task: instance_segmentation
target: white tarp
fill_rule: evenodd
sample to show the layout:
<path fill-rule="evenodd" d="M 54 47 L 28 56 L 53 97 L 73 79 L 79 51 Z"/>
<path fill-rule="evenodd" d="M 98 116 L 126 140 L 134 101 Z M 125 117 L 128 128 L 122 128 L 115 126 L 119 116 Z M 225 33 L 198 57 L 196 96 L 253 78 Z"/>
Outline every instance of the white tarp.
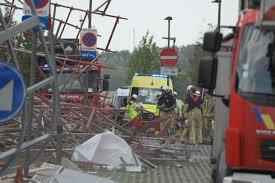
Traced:
<path fill-rule="evenodd" d="M 105 132 L 100 134 L 96 135 L 87 141 L 80 145 L 76 147 L 74 152 L 72 156 L 72 160 L 74 161 L 83 162 L 92 162 L 109 165 L 109 166 L 113 166 L 115 168 L 119 168 L 123 163 L 121 159 L 122 158 L 128 164 L 136 165 L 140 163 L 138 159 L 135 162 L 135 159 L 133 155 L 131 147 L 127 144 L 125 140 L 108 131 Z"/>

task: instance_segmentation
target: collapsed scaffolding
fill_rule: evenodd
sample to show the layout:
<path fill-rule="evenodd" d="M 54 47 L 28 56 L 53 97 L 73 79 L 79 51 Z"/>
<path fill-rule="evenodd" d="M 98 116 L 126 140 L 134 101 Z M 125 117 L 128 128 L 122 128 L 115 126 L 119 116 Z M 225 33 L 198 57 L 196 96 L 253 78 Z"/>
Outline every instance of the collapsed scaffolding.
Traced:
<path fill-rule="evenodd" d="M 31 56 L 30 66 L 30 72 L 25 79 L 29 81 L 27 92 L 28 96 L 26 100 L 24 108 L 19 115 L 6 123 L 1 125 L 0 130 L 1 137 L 0 158 L 3 164 L 0 174 L 11 167 L 11 163 L 15 161 L 20 156 L 24 155 L 24 176 L 28 177 L 30 165 L 43 154 L 47 156 L 48 161 L 60 164 L 62 157 L 71 155 L 74 148 L 93 136 L 99 133 L 103 132 L 107 129 L 114 132 L 129 142 L 133 150 L 141 156 L 138 157 L 151 168 L 155 168 L 158 166 L 147 160 L 156 161 L 174 161 L 185 162 L 190 159 L 189 153 L 198 151 L 187 148 L 174 147 L 159 145 L 152 145 L 152 143 L 167 142 L 175 143 L 175 139 L 171 138 L 155 138 L 143 137 L 147 129 L 164 122 L 163 133 L 171 121 L 171 116 L 148 123 L 137 131 L 139 136 L 133 135 L 133 131 L 129 130 L 124 126 L 119 125 L 117 120 L 121 114 L 120 109 L 117 109 L 105 107 L 108 91 L 105 96 L 100 93 L 104 80 L 108 80 L 108 76 L 103 78 L 100 74 L 100 69 L 115 69 L 114 67 L 100 63 L 100 55 L 93 59 L 89 60 L 84 60 L 79 58 L 80 52 L 80 41 L 81 32 L 87 23 L 91 26 L 90 21 L 92 15 L 107 17 L 112 19 L 114 23 L 105 47 L 97 47 L 97 49 L 106 52 L 113 52 L 110 48 L 111 42 L 115 31 L 120 20 L 128 20 L 119 16 L 115 16 L 107 13 L 112 0 L 107 0 L 102 3 L 93 11 L 80 9 L 57 3 L 51 3 L 51 29 L 45 33 L 42 29 L 32 1 L 31 8 L 33 17 L 16 25 L 12 25 L 12 17 L 23 10 L 23 2 L 20 0 L 4 0 L 4 3 L 0 3 L 0 7 L 4 7 L 10 11 L 5 21 L 1 8 L 0 11 L 1 24 L 0 41 L 0 46 L 1 50 L 9 51 L 10 57 L 6 62 L 13 65 L 20 71 L 20 60 L 17 59 L 17 55 L 22 53 Z M 21 45 L 16 44 L 17 36 L 31 39 L 32 50 L 30 50 Z M 93 92 L 88 91 L 89 83 L 81 79 L 88 76 L 89 72 L 95 74 L 93 77 L 95 86 L 91 87 Z M 70 22 L 74 13 L 82 16 L 79 26 Z M 63 38 L 66 30 L 72 28 L 75 32 L 76 37 Z M 185 154 L 184 158 L 172 154 L 177 151 Z M 60 11 L 68 12 L 68 14 L 62 17 L 57 17 Z M 74 91 L 75 84 L 79 87 L 77 92 Z M 66 80 L 62 79 L 66 76 Z"/>
<path fill-rule="evenodd" d="M 116 28 L 120 20 L 125 18 L 108 14 L 107 11 L 112 0 L 108 0 L 102 3 L 92 12 L 56 3 L 51 3 L 51 27 L 46 36 L 41 27 L 34 3 L 30 1 L 33 17 L 16 25 L 12 25 L 12 17 L 23 9 L 23 2 L 14 0 L 10 1 L 6 0 L 0 4 L 1 8 L 1 30 L 0 34 L 1 50 L 7 50 L 10 54 L 10 58 L 6 62 L 15 66 L 20 72 L 20 60 L 17 59 L 17 54 L 23 53 L 27 54 L 31 57 L 30 68 L 30 73 L 25 80 L 29 81 L 29 85 L 27 89 L 27 97 L 24 108 L 20 114 L 15 118 L 1 126 L 1 138 L 3 139 L 0 158 L 5 166 L 1 169 L 1 173 L 8 168 L 13 160 L 17 157 L 18 153 L 22 151 L 26 152 L 24 165 L 25 169 L 25 176 L 28 176 L 29 167 L 31 163 L 41 155 L 44 150 L 54 148 L 56 152 L 52 154 L 56 162 L 59 164 L 63 155 L 62 149 L 68 147 L 73 147 L 81 142 L 81 137 L 76 137 L 73 131 L 80 128 L 86 129 L 86 132 L 91 132 L 91 127 L 92 115 L 87 120 L 86 114 L 100 114 L 104 113 L 104 118 L 109 111 L 102 111 L 100 101 L 101 95 L 97 92 L 91 94 L 85 91 L 85 83 L 81 83 L 80 78 L 88 72 L 94 66 L 100 75 L 100 69 L 105 67 L 112 68 L 98 63 L 99 56 L 92 60 L 86 61 L 79 59 L 79 42 L 80 34 L 87 20 L 92 14 L 115 19 L 111 34 L 104 48 L 96 48 L 99 50 L 112 52 L 109 48 Z M 73 47 L 75 55 L 69 55 L 65 47 L 68 41 L 62 38 L 67 28 L 72 27 L 76 30 L 76 37 L 69 40 L 69 46 Z M 82 90 L 78 96 L 82 100 L 75 100 L 69 99 L 74 82 L 78 82 Z M 28 50 L 24 46 L 16 44 L 18 36 L 31 38 L 32 49 Z M 69 22 L 70 18 L 75 13 L 85 14 L 79 27 Z M 63 86 L 63 88 L 60 88 L 60 80 L 65 71 L 70 73 L 70 77 Z M 69 11 L 65 18 L 65 21 L 57 17 L 57 11 Z M 39 63 L 41 59 L 47 67 L 47 75 Z M 35 159 L 31 159 L 30 152 L 34 150 L 38 151 Z M 8 17 L 4 17 L 2 10 L 3 7 L 9 11 Z M 93 128 L 103 131 L 103 128 L 93 122 Z M 56 53 L 57 47 L 61 48 L 63 54 Z M 42 89 L 46 86 L 51 89 L 50 93 Z M 43 51 L 40 49 L 42 44 Z M 78 135 L 83 136 L 79 132 Z M 86 136 L 83 140 L 87 139 Z"/>

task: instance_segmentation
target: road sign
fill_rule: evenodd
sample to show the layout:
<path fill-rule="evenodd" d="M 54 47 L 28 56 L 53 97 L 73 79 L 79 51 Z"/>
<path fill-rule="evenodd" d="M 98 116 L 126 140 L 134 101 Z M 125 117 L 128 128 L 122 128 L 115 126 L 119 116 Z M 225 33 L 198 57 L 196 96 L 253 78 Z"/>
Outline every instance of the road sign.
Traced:
<path fill-rule="evenodd" d="M 50 17 L 49 19 L 50 13 L 50 0 L 34 0 L 35 8 L 37 11 L 41 25 L 42 29 L 47 30 L 49 29 L 50 21 Z M 32 0 L 24 0 L 23 6 L 23 10 L 24 16 L 22 17 L 22 21 L 23 21 L 31 17 L 32 16 L 32 12 L 30 6 L 30 4 Z"/>
<path fill-rule="evenodd" d="M 6 64 L 2 63 L 0 63 L 0 79 L 1 77 L 0 84 L 0 123 L 4 122 L 10 119 L 16 115 L 19 112 L 23 105 L 25 99 L 26 93 L 24 82 L 19 72 L 10 66 Z"/>
<path fill-rule="evenodd" d="M 90 29 L 83 29 L 81 33 L 81 51 L 80 58 L 87 59 L 92 59 L 96 58 L 97 54 L 96 50 L 97 40 L 97 30 L 94 28 Z"/>
<path fill-rule="evenodd" d="M 176 67 L 161 67 L 160 69 L 160 73 L 164 75 L 174 76 L 178 76 L 178 68 Z"/>
<path fill-rule="evenodd" d="M 172 48 L 167 48 L 163 50 L 162 50 L 160 54 L 160 61 L 162 66 L 167 67 L 172 67 L 176 65 L 178 60 L 178 54 L 176 50 Z"/>
<path fill-rule="evenodd" d="M 80 56 L 80 58 L 85 59 L 95 59 L 97 55 L 97 52 L 95 51 L 81 51 Z"/>
<path fill-rule="evenodd" d="M 50 15 L 50 0 L 34 0 L 35 8 L 37 10 L 38 16 L 42 16 L 47 17 Z M 30 6 L 30 1 L 32 0 L 24 0 L 23 9 L 23 11 L 24 15 L 28 15 L 31 16 L 32 14 L 32 12 Z"/>
<path fill-rule="evenodd" d="M 47 5 L 49 2 L 49 0 L 36 0 L 34 1 L 35 7 L 36 9 L 40 9 L 46 6 L 47 6 Z M 29 7 L 31 3 L 31 0 L 27 0 L 24 2 L 26 2 Z"/>
<path fill-rule="evenodd" d="M 49 30 L 50 25 L 51 23 L 51 19 L 48 17 L 39 17 L 40 23 L 43 30 Z M 22 18 L 22 22 L 23 21 L 31 17 L 32 16 L 26 15 L 25 14 Z M 34 30 L 37 28 L 33 28 Z"/>

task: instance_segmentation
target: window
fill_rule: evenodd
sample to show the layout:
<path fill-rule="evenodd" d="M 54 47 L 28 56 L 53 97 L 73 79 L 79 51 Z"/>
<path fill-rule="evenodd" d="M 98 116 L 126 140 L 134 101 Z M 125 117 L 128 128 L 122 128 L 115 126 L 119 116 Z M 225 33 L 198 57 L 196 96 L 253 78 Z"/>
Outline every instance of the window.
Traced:
<path fill-rule="evenodd" d="M 133 88 L 132 90 L 132 94 L 134 94 L 134 93 L 138 95 L 139 101 L 143 103 L 144 104 L 156 104 L 158 99 L 158 97 L 161 91 L 160 89 L 146 88 Z"/>
<path fill-rule="evenodd" d="M 84 92 L 85 84 L 85 74 L 80 75 L 80 77 L 78 78 L 76 78 L 76 74 L 69 72 L 63 72 L 62 74 L 58 74 L 59 84 L 59 89 L 61 93 L 64 92 L 74 93 L 75 92 Z"/>
<path fill-rule="evenodd" d="M 270 97 L 275 97 L 275 62 L 274 37 L 274 33 L 270 32 L 264 32 L 257 28 L 253 25 L 249 25 L 245 27 L 245 28 L 243 33 L 238 57 L 237 68 L 237 83 L 236 88 L 239 94 L 245 95 L 256 96 L 261 97 L 259 96 Z"/>

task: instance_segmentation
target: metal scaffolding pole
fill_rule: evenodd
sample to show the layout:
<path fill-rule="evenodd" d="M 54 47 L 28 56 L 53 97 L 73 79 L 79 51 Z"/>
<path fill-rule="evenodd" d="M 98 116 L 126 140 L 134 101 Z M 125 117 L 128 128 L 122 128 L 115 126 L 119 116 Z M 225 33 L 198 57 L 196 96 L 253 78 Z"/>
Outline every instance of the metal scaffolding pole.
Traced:
<path fill-rule="evenodd" d="M 16 59 L 16 53 L 21 60 L 21 55 L 31 57 L 30 68 L 30 72 L 24 75 L 26 81 L 30 81 L 27 90 L 28 97 L 25 108 L 20 115 L 13 119 L 17 124 L 16 128 L 18 134 L 15 135 L 0 129 L 0 134 L 5 134 L 9 137 L 17 138 L 12 145 L 0 153 L 0 158 L 9 158 L 2 171 L 10 166 L 12 162 L 23 149 L 26 153 L 24 168 L 25 175 L 29 176 L 29 167 L 35 159 L 37 159 L 44 149 L 54 148 L 56 152 L 55 162 L 60 164 L 64 148 L 73 147 L 80 143 L 83 139 L 77 139 L 72 134 L 80 127 L 92 133 L 99 132 L 106 128 L 106 124 L 97 115 L 93 119 L 98 121 L 89 121 L 92 110 L 99 107 L 97 103 L 100 101 L 100 94 L 96 93 L 88 93 L 89 100 L 92 104 L 86 103 L 83 99 L 79 102 L 71 101 L 69 97 L 75 95 L 71 93 L 76 82 L 80 84 L 82 93 L 79 95 L 85 99 L 85 92 L 86 86 L 81 78 L 87 74 L 89 69 L 99 69 L 107 68 L 112 69 L 115 67 L 99 64 L 98 61 L 99 57 L 91 61 L 81 61 L 79 58 L 79 36 L 85 24 L 92 28 L 92 16 L 100 16 L 114 18 L 115 20 L 112 30 L 106 30 L 111 34 L 108 38 L 107 44 L 98 50 L 108 51 L 112 52 L 109 48 L 116 28 L 118 23 L 123 17 L 111 15 L 106 13 L 111 1 L 112 0 L 105 0 L 93 11 L 93 2 L 90 0 L 89 10 L 84 10 L 67 5 L 51 3 L 51 8 L 53 11 L 51 19 L 51 28 L 48 32 L 48 36 L 44 36 L 44 32 L 41 28 L 38 16 L 35 11 L 33 1 L 31 1 L 31 9 L 33 16 L 26 20 L 15 25 L 5 25 L 2 20 L 4 16 L 0 15 L 0 24 L 3 29 L 0 33 L 0 48 L 9 51 L 15 66 L 20 69 L 22 61 Z M 0 3 L 0 7 L 7 7 L 12 10 L 9 15 L 17 14 L 17 11 L 22 11 L 23 2 L 20 0 L 5 0 Z M 77 36 L 71 39 L 75 48 L 75 55 L 68 54 L 66 49 L 68 46 L 66 41 L 63 37 L 70 28 L 74 28 Z M 16 40 L 18 35 L 29 40 L 32 35 L 32 50 L 21 44 L 12 45 Z M 76 13 L 83 15 L 84 18 L 80 25 L 70 22 Z M 58 78 L 64 77 L 66 73 L 70 73 L 68 84 L 65 79 L 58 82 Z M 46 71 L 42 69 L 40 63 L 41 59 L 48 67 Z M 69 13 L 60 18 L 59 12 L 65 9 Z M 65 52 L 56 54 L 56 49 L 61 49 Z M 114 111 L 108 111 L 108 115 L 114 115 Z M 35 26 L 35 31 L 30 32 Z M 12 23 L 11 17 L 8 22 Z M 111 127 L 107 123 L 107 128 Z M 19 125 L 23 125 L 21 130 Z M 86 127 L 89 122 L 89 128 Z M 11 147 L 17 147 L 12 150 Z M 107 113 L 102 112 L 105 116 Z M 37 149 L 41 149 L 38 153 Z M 82 115 L 87 113 L 87 116 Z M 24 120 L 21 119 L 24 115 Z"/>

